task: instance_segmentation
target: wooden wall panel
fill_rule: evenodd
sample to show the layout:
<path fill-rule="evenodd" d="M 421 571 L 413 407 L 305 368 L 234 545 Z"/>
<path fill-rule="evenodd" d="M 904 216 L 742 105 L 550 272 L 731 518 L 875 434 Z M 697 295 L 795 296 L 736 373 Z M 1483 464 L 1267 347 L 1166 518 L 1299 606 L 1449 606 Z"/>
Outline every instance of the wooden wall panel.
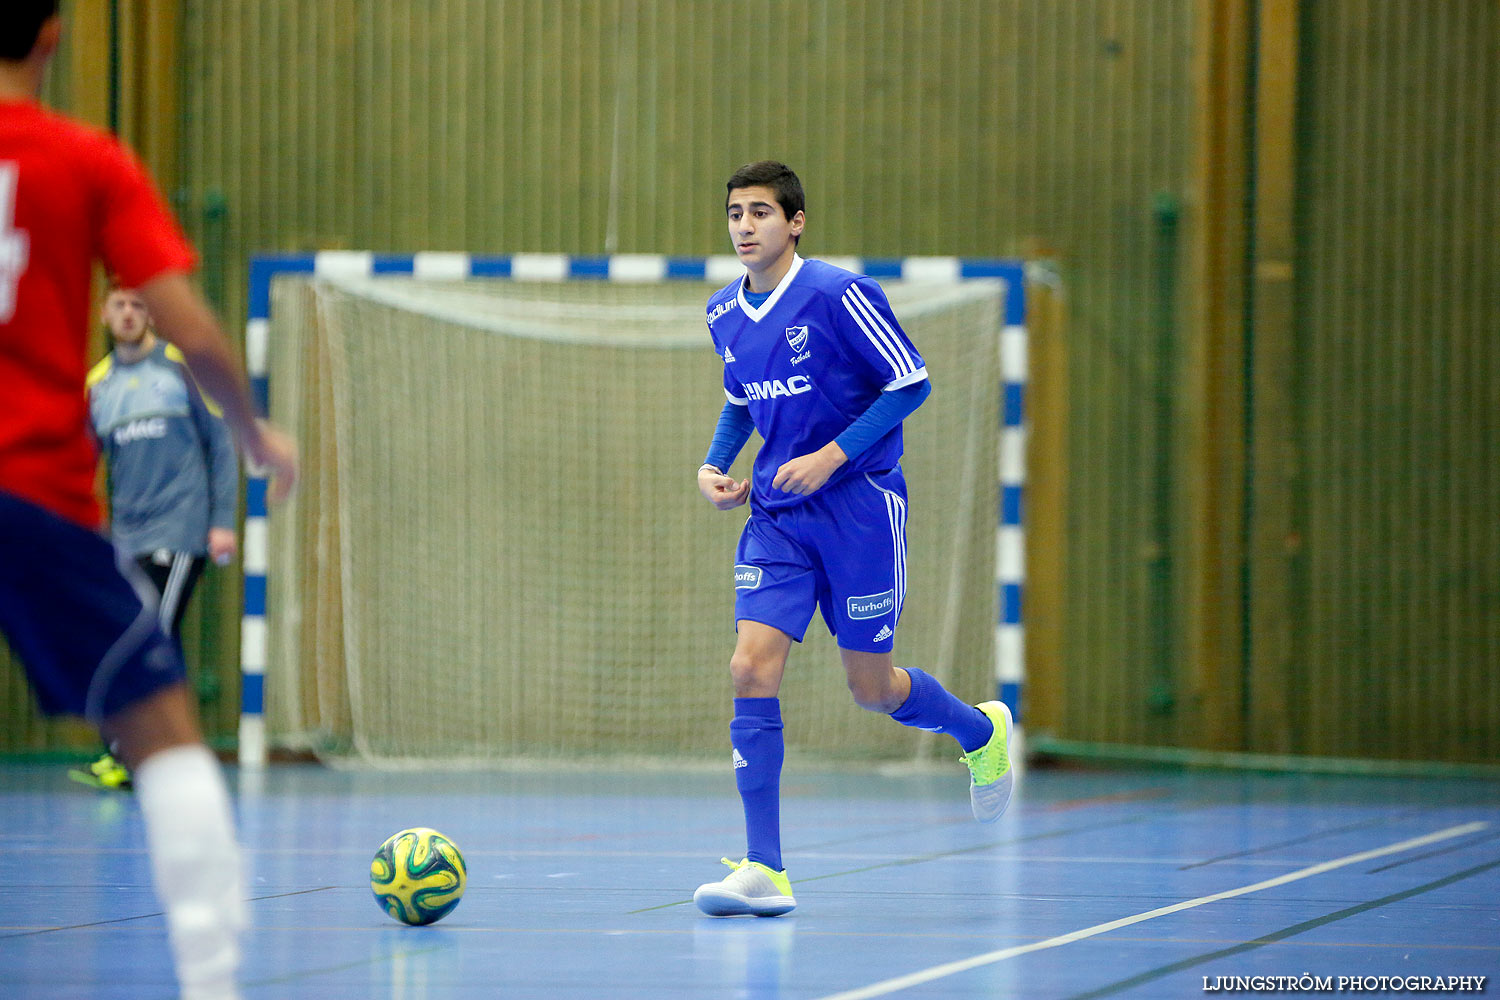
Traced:
<path fill-rule="evenodd" d="M 946 2 L 773 3 L 751 24 L 731 7 L 676 0 L 544 3 L 459 0 L 376 5 L 358 0 L 323 6 L 243 1 L 188 5 L 185 27 L 193 121 L 186 143 L 196 199 L 221 190 L 229 203 L 230 253 L 223 262 L 231 316 L 241 313 L 243 261 L 254 250 L 320 249 L 716 253 L 725 249 L 719 206 L 724 176 L 745 160 L 773 155 L 793 163 L 808 184 L 808 253 L 1055 255 L 1068 288 L 1074 409 L 1068 431 L 1075 461 L 1089 470 L 1072 501 L 1066 661 L 1079 675 L 1062 727 L 1110 739 L 1172 738 L 1177 723 L 1163 715 L 1177 671 L 1160 656 L 1163 594 L 1153 576 L 1165 555 L 1155 509 L 1162 409 L 1154 392 L 1164 363 L 1155 334 L 1163 307 L 1153 202 L 1160 193 L 1179 199 L 1188 183 L 1193 3 L 1085 2 L 1061 5 L 1035 0 L 969 5 Z"/>
<path fill-rule="evenodd" d="M 1054 260 L 1067 323 L 1049 330 L 1055 410 L 1032 408 L 1038 480 L 1059 488 L 1047 584 L 1040 698 L 1031 725 L 1066 740 L 1222 749 L 1471 760 L 1496 757 L 1500 568 L 1497 375 L 1491 346 L 1500 330 L 1497 100 L 1500 96 L 1500 10 L 1491 0 L 1262 2 L 1247 0 L 772 0 L 755 8 L 681 0 L 158 0 L 131 6 L 125 131 L 149 153 L 204 254 L 203 281 L 238 338 L 247 261 L 254 252 L 323 249 L 723 253 L 722 180 L 743 161 L 772 155 L 794 164 L 808 185 L 808 254 L 1026 256 Z M 49 100 L 80 111 L 100 110 L 100 0 L 71 0 L 72 48 L 48 85 Z M 218 732 L 232 726 L 237 587 L 219 579 L 192 636 L 226 691 Z M 1274 199 L 1290 224 L 1287 247 L 1264 246 L 1265 181 L 1276 162 L 1287 185 Z M 1280 353 L 1253 353 L 1271 286 L 1283 286 Z M 5 707 L 23 746 L 49 743 L 9 685 Z M 1296 86 L 1288 90 L 1250 46 L 1256 24 Z M 1271 129 L 1251 90 L 1284 95 L 1290 119 Z M 1264 590 L 1245 566 L 1282 566 L 1281 583 Z M 179 90 L 163 92 L 174 60 Z"/>
<path fill-rule="evenodd" d="M 179 210 L 204 252 L 204 288 L 220 290 L 225 318 L 235 331 L 244 313 L 245 262 L 257 251 L 324 249 L 723 253 L 722 180 L 743 161 L 772 155 L 794 164 L 809 188 L 808 253 L 880 256 L 1045 254 L 1056 257 L 1069 299 L 1070 446 L 1081 475 L 1071 504 L 1065 669 L 1079 673 L 1062 725 L 1106 739 L 1142 739 L 1157 731 L 1141 694 L 1164 667 L 1141 663 L 1155 642 L 1149 615 L 1157 409 L 1148 397 L 1158 362 L 1152 345 L 1152 198 L 1182 191 L 1188 160 L 1192 2 L 1006 0 L 976 5 L 937 0 L 775 0 L 748 20 L 741 7 L 679 0 L 347 0 L 311 5 L 288 0 L 184 0 L 174 27 L 180 60 Z"/>
<path fill-rule="evenodd" d="M 1289 497 L 1296 509 L 1297 594 L 1288 623 L 1293 636 L 1299 705 L 1283 726 L 1290 749 L 1302 753 L 1500 762 L 1500 538 L 1496 468 L 1500 463 L 1500 363 L 1493 348 L 1500 339 L 1500 134 L 1494 110 L 1500 100 L 1500 8 L 1492 3 L 1349 3 L 1306 4 L 1298 172 L 1298 354 L 1285 377 L 1296 404 L 1297 476 Z"/>

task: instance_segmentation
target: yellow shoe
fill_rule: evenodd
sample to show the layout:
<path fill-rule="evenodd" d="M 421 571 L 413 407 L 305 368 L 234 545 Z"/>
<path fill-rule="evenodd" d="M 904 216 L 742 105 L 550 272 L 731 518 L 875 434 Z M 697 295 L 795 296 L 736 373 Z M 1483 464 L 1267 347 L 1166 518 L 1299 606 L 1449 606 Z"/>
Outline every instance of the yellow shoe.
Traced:
<path fill-rule="evenodd" d="M 721 881 L 704 884 L 697 889 L 694 895 L 694 902 L 703 913 L 714 916 L 748 915 L 763 916 L 777 916 L 791 911 L 796 905 L 785 870 L 777 872 L 762 864 L 746 859 L 737 864 L 724 857 L 721 862 L 732 869 L 731 874 Z"/>
<path fill-rule="evenodd" d="M 76 768 L 69 770 L 69 777 L 76 781 L 96 788 L 129 790 L 133 787 L 129 771 L 107 752 L 85 767 Z"/>
<path fill-rule="evenodd" d="M 1012 718 L 1008 707 L 1000 701 L 989 701 L 976 706 L 992 720 L 995 732 L 986 744 L 960 758 L 971 770 L 971 807 L 975 819 L 983 823 L 996 821 L 1007 807 L 1013 791 L 1014 771 L 1008 756 L 1008 741 L 1012 728 Z"/>

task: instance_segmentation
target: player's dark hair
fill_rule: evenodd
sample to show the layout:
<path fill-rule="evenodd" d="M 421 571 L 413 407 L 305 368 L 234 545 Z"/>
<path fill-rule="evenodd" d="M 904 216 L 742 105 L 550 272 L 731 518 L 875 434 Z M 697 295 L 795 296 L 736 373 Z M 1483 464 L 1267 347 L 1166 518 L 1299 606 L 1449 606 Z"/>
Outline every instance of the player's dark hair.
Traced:
<path fill-rule="evenodd" d="M 42 26 L 47 20 L 59 12 L 59 0 L 5 0 L 0 5 L 0 60 L 18 62 L 27 58 L 35 46 Z"/>
<path fill-rule="evenodd" d="M 726 185 L 726 210 L 728 205 L 729 195 L 733 190 L 755 186 L 764 186 L 773 190 L 786 218 L 790 221 L 797 213 L 805 210 L 805 198 L 802 185 L 797 175 L 785 164 L 770 159 L 743 165 L 731 176 Z"/>

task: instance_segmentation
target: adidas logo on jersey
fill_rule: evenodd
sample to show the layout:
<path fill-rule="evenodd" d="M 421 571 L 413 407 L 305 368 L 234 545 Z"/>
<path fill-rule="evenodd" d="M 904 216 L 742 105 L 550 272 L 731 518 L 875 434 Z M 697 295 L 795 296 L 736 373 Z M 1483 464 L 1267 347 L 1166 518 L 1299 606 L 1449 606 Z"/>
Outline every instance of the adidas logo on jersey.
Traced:
<path fill-rule="evenodd" d="M 733 768 L 738 769 L 743 768 L 748 766 L 748 762 L 741 755 L 737 748 L 733 748 L 732 755 Z"/>
<path fill-rule="evenodd" d="M 883 625 L 881 629 L 877 632 L 872 641 L 880 642 L 890 638 L 893 634 L 888 625 Z"/>
<path fill-rule="evenodd" d="M 729 347 L 727 345 L 723 352 L 723 359 L 726 364 L 735 362 L 736 359 Z"/>

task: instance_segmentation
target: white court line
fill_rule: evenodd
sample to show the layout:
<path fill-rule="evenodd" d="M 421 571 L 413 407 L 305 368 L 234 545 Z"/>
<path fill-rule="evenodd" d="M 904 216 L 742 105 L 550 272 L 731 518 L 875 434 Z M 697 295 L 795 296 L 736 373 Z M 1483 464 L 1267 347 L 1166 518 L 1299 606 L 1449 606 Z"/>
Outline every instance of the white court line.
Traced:
<path fill-rule="evenodd" d="M 1285 884 L 1339 868 L 1471 833 L 1486 827 L 1487 822 L 1473 822 L 1315 865 L 1253 884 L 1174 904 L 1025 945 L 1010 947 L 878 982 L 864 987 L 822 997 L 817 1000 L 862 1000 L 886 995 L 927 982 L 1022 955 L 1071 943 L 1158 917 Z"/>

